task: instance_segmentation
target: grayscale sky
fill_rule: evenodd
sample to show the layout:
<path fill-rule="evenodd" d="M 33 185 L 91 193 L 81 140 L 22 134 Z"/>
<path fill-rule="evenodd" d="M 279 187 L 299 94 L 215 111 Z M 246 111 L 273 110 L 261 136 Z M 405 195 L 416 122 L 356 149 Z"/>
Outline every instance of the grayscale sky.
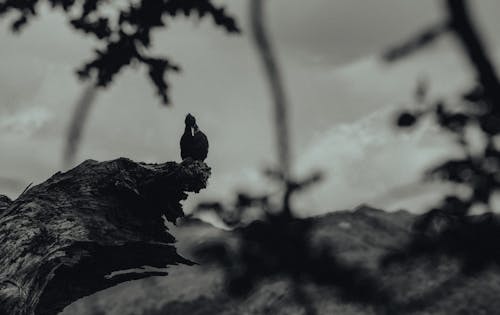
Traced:
<path fill-rule="evenodd" d="M 396 133 L 390 124 L 397 109 L 411 104 L 412 92 L 418 78 L 428 77 L 434 97 L 449 97 L 472 81 L 468 66 L 453 40 L 445 38 L 431 48 L 397 64 L 387 65 L 378 60 L 381 52 L 439 19 L 443 12 L 438 0 L 403 1 L 399 0 L 271 0 L 268 12 L 269 25 L 280 59 L 291 104 L 293 149 L 296 173 L 300 175 L 314 169 L 324 170 L 327 178 L 319 188 L 299 198 L 302 214 L 312 214 L 352 207 L 364 202 L 391 209 L 406 207 L 416 211 L 436 189 L 413 185 L 429 163 L 446 154 L 454 154 L 454 148 L 428 122 L 412 133 Z M 275 163 L 270 99 L 265 81 L 248 33 L 246 0 L 219 1 L 238 16 L 244 31 L 241 36 L 229 36 L 213 26 L 210 20 L 177 20 L 170 23 L 168 31 L 158 31 L 154 39 L 154 52 L 167 55 L 182 65 L 183 73 L 170 75 L 172 107 L 161 106 L 152 86 L 145 77 L 144 69 L 129 69 L 119 74 L 112 87 L 99 93 L 89 120 L 78 156 L 78 162 L 88 158 L 103 160 L 125 156 L 136 160 L 157 162 L 180 159 L 178 145 L 186 113 L 192 112 L 211 141 L 208 162 L 214 169 L 208 190 L 194 197 L 198 200 L 227 197 L 236 189 L 248 187 L 258 191 L 266 187 L 259 170 Z M 65 132 L 75 103 L 83 88 L 73 71 L 91 56 L 95 41 L 70 30 L 63 15 L 46 10 L 20 35 L 11 34 L 4 19 L 0 25 L 0 192 L 15 198 L 29 182 L 38 183 L 62 168 L 62 148 Z M 488 39 L 491 53 L 499 57 L 500 39 L 500 3 L 496 0 L 476 0 L 474 11 Z"/>

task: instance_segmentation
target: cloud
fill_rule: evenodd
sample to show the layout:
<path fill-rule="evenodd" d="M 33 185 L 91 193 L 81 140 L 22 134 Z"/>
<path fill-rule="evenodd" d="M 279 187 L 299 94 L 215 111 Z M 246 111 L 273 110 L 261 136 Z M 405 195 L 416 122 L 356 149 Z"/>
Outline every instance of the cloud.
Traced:
<path fill-rule="evenodd" d="M 48 124 L 52 116 L 50 112 L 45 107 L 32 107 L 20 110 L 11 115 L 0 118 L 0 132 L 5 136 L 15 136 L 19 135 L 26 136 L 31 136 Z"/>
<path fill-rule="evenodd" d="M 22 72 L 27 78 L 24 82 L 20 75 L 8 71 L 0 73 L 0 81 L 8 81 L 12 73 L 15 82 L 9 85 L 0 85 L 0 95 L 5 96 L 0 98 L 0 177 L 7 179 L 0 181 L 0 192 L 14 198 L 30 183 L 39 183 L 60 169 L 61 144 L 69 116 L 68 112 L 79 89 L 78 84 L 71 71 L 69 66 L 48 63 L 41 59 L 33 58 L 27 63 L 29 67 L 16 69 Z M 6 60 L 0 58 L 0 68 L 9 68 L 8 64 L 22 64 L 25 56 L 21 54 L 18 58 L 12 56 Z"/>
<path fill-rule="evenodd" d="M 377 200 L 377 205 L 387 205 L 386 201 L 390 196 L 381 201 L 379 197 L 405 186 L 414 184 L 420 180 L 424 171 L 437 161 L 454 153 L 456 150 L 447 137 L 427 122 L 422 123 L 420 127 L 410 132 L 405 132 L 391 127 L 398 107 L 388 106 L 350 124 L 340 124 L 321 134 L 317 138 L 297 161 L 297 173 L 302 176 L 314 170 L 319 170 L 325 172 L 326 178 L 324 182 L 297 199 L 299 207 L 308 214 L 326 212 L 343 209 L 350 209 L 362 203 Z"/>
<path fill-rule="evenodd" d="M 304 89 L 291 89 L 293 146 L 295 150 L 297 175 L 304 176 L 317 169 L 326 172 L 325 182 L 296 198 L 298 208 L 301 215 L 310 215 L 354 207 L 365 202 L 391 211 L 403 207 L 415 212 L 420 212 L 440 196 L 448 187 L 420 183 L 423 172 L 441 158 L 455 153 L 451 140 L 444 135 L 430 122 L 426 122 L 411 132 L 398 130 L 393 126 L 396 113 L 403 107 L 413 104 L 412 95 L 418 79 L 424 77 L 430 80 L 430 99 L 453 99 L 464 86 L 469 86 L 472 80 L 462 56 L 454 50 L 451 41 L 445 40 L 433 49 L 421 53 L 405 61 L 391 65 L 383 63 L 375 56 L 366 57 L 341 67 L 311 68 L 288 64 L 289 75 L 287 79 L 297 88 L 299 80 L 308 84 Z M 268 184 L 260 169 L 254 165 L 242 165 L 239 170 L 224 172 L 215 172 L 209 187 L 200 197 L 204 199 L 219 198 L 227 201 L 236 189 L 246 189 L 259 193 L 267 188 L 276 189 Z M 274 151 L 269 151 L 270 157 L 274 157 Z M 269 138 L 274 135 L 269 131 Z"/>

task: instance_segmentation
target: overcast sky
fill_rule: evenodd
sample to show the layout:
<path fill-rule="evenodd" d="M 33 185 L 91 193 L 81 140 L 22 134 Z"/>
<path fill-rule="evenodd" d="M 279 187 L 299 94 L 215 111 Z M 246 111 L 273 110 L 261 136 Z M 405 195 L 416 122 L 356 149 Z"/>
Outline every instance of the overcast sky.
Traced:
<path fill-rule="evenodd" d="M 442 40 L 434 47 L 403 62 L 391 65 L 382 64 L 378 57 L 384 50 L 440 18 L 443 12 L 437 0 L 402 1 L 398 0 L 271 0 L 268 12 L 269 25 L 286 79 L 286 88 L 291 101 L 293 146 L 296 173 L 304 174 L 313 169 L 325 170 L 328 179 L 316 190 L 300 199 L 304 215 L 352 207 L 364 202 L 372 202 L 382 207 L 414 207 L 420 203 L 411 192 L 399 193 L 399 199 L 389 193 L 416 181 L 430 162 L 454 150 L 427 124 L 413 133 L 397 133 L 389 126 L 395 110 L 410 103 L 417 78 L 425 76 L 430 80 L 433 96 L 448 97 L 471 81 L 468 67 L 451 39 Z M 256 55 L 248 36 L 246 0 L 217 1 L 226 4 L 229 11 L 237 15 L 244 31 L 241 36 L 229 36 L 213 26 L 211 20 L 176 20 L 164 31 L 157 32 L 154 38 L 154 51 L 168 56 L 183 66 L 183 73 L 170 75 L 172 107 L 162 107 L 142 69 L 129 69 L 119 74 L 112 87 L 99 93 L 87 125 L 78 157 L 79 162 L 88 158 L 103 160 L 125 156 L 139 161 L 158 162 L 180 159 L 178 145 L 186 113 L 192 112 L 210 139 L 210 151 L 207 163 L 214 169 L 208 190 L 194 197 L 198 200 L 226 196 L 240 187 L 263 188 L 259 169 L 274 164 L 274 157 L 270 99 Z M 11 34 L 5 21 L 0 24 L 0 192 L 15 198 L 29 182 L 39 183 L 62 168 L 62 144 L 73 107 L 83 88 L 74 75 L 74 70 L 92 55 L 93 40 L 71 31 L 63 15 L 46 10 L 19 36 Z M 476 14 L 488 38 L 492 54 L 498 55 L 500 22 L 497 16 L 500 4 L 497 0 L 476 0 Z"/>

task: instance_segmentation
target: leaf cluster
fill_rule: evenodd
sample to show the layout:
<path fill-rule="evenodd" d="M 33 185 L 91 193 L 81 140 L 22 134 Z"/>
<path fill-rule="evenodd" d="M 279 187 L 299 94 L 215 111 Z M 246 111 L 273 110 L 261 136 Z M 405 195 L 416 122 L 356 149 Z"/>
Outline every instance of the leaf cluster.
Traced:
<path fill-rule="evenodd" d="M 182 15 L 188 17 L 196 15 L 200 18 L 207 16 L 211 17 L 215 24 L 229 33 L 239 33 L 240 30 L 235 19 L 222 7 L 215 5 L 212 0 L 153 0 L 128 1 L 124 7 L 120 8 L 112 1 L 100 0 L 0 0 L 0 17 L 10 15 L 16 16 L 11 25 L 13 32 L 20 32 L 38 14 L 40 6 L 43 2 L 47 2 L 53 9 L 61 10 L 67 17 L 72 28 L 80 32 L 94 37 L 99 43 L 99 48 L 95 49 L 95 56 L 76 71 L 80 78 L 87 79 L 95 76 L 95 82 L 98 87 L 107 87 L 122 69 L 133 64 L 138 64 L 147 68 L 148 75 L 163 103 L 169 105 L 168 86 L 166 79 L 166 73 L 179 71 L 180 67 L 165 56 L 154 56 L 149 53 L 152 44 L 151 39 L 153 31 L 157 29 L 166 28 L 169 20 Z M 108 10 L 114 12 L 111 16 L 107 14 Z"/>
<path fill-rule="evenodd" d="M 415 97 L 418 108 L 404 111 L 397 116 L 396 123 L 400 128 L 411 128 L 425 117 L 430 117 L 441 130 L 451 135 L 463 153 L 459 158 L 451 158 L 428 170 L 425 178 L 442 180 L 462 187 L 465 193 L 446 195 L 441 202 L 423 215 L 414 225 L 415 236 L 408 246 L 387 257 L 387 263 L 423 255 L 447 255 L 459 258 L 463 265 L 464 271 L 471 272 L 480 271 L 492 264 L 500 264 L 500 248 L 491 241 L 497 239 L 500 229 L 500 220 L 493 213 L 493 198 L 500 190 L 500 83 L 495 69 L 488 56 L 480 35 L 471 19 L 466 0 L 446 1 L 449 15 L 444 27 L 438 28 L 434 27 L 415 37 L 408 42 L 390 50 L 384 57 L 389 61 L 396 61 L 427 46 L 448 32 L 457 38 L 476 75 L 477 83 L 464 91 L 455 101 L 429 100 L 427 96 L 427 84 L 421 84 L 416 88 Z M 476 216 L 471 213 L 474 208 L 481 208 L 488 211 L 484 216 Z"/>

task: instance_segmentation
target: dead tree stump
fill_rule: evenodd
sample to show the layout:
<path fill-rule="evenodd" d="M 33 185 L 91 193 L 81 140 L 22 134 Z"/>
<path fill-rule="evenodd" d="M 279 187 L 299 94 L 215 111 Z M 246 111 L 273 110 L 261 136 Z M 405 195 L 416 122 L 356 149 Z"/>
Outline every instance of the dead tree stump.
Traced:
<path fill-rule="evenodd" d="M 15 200 L 0 195 L 0 314 L 11 315 L 54 315 L 77 299 L 126 281 L 157 275 L 166 275 L 165 266 L 175 264 L 192 264 L 192 262 L 180 256 L 173 245 L 175 239 L 165 228 L 165 219 L 172 222 L 184 214 L 180 202 L 187 198 L 187 192 L 198 192 L 205 187 L 211 170 L 205 163 L 188 159 L 179 164 L 174 162 L 155 164 L 136 163 L 124 157 L 113 161 L 101 162 L 89 160 L 64 173 L 59 172 L 44 182 L 29 189 Z"/>

